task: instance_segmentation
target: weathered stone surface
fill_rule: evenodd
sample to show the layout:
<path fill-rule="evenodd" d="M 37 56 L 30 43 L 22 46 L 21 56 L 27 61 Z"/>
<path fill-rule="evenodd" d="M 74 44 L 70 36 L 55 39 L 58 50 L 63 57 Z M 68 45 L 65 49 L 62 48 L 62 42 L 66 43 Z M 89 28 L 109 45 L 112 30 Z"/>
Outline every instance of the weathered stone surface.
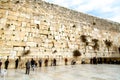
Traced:
<path fill-rule="evenodd" d="M 82 57 L 84 57 L 85 48 L 85 44 L 81 41 L 80 36 L 82 35 L 86 35 L 88 40 L 89 44 L 86 48 L 86 57 L 92 57 L 96 56 L 94 52 L 93 48 L 91 47 L 93 46 L 92 39 L 98 39 L 99 41 L 99 51 L 96 51 L 100 54 L 96 55 L 99 57 L 113 57 L 118 56 L 118 51 L 117 49 L 120 45 L 119 46 L 120 40 L 120 24 L 115 22 L 110 21 L 85 14 L 62 7 L 48 3 L 45 2 L 41 0 L 0 0 L 0 46 L 2 46 L 0 50 L 0 54 L 8 56 L 20 56 L 27 47 L 31 52 L 30 56 L 45 57 L 49 55 L 51 58 L 52 52 L 53 54 L 55 50 L 56 56 L 60 55 L 64 57 L 69 56 L 67 57 L 72 57 L 72 51 L 76 49 L 78 49 L 83 54 Z M 112 41 L 113 45 L 109 48 L 111 53 L 116 53 L 115 55 L 111 54 L 110 56 L 107 52 L 107 48 L 104 42 L 106 39 Z M 14 55 L 11 55 L 13 51 Z M 103 53 L 105 53 L 105 56 L 103 56 Z"/>

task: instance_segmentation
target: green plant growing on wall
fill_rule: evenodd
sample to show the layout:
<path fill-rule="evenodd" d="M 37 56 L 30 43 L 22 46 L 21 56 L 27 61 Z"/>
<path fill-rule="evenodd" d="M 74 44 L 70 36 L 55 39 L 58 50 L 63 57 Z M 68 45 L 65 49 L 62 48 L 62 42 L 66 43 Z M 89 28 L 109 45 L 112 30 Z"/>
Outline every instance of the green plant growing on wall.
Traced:
<path fill-rule="evenodd" d="M 81 54 L 79 50 L 74 50 L 73 53 L 73 57 L 77 59 L 80 55 L 81 57 Z"/>
<path fill-rule="evenodd" d="M 80 38 L 82 42 L 83 42 L 85 47 L 85 50 L 84 55 L 86 52 L 86 47 L 87 47 L 89 43 L 88 44 L 87 36 L 85 35 L 81 35 Z"/>
<path fill-rule="evenodd" d="M 95 21 L 94 23 L 93 21 L 93 25 L 96 25 Z"/>
<path fill-rule="evenodd" d="M 108 54 L 109 53 L 109 49 L 112 45 L 113 42 L 109 40 L 106 39 L 104 42 L 108 50 Z"/>
<path fill-rule="evenodd" d="M 10 24 L 6 24 L 6 28 L 9 28 L 10 26 Z"/>
<path fill-rule="evenodd" d="M 52 40 L 52 48 L 56 47 L 55 46 L 54 42 Z"/>
<path fill-rule="evenodd" d="M 66 48 L 69 48 L 69 45 L 67 41 L 66 46 Z"/>
<path fill-rule="evenodd" d="M 76 28 L 76 25 L 71 26 L 74 28 Z"/>
<path fill-rule="evenodd" d="M 57 50 L 54 50 L 52 53 L 52 54 L 57 53 Z"/>
<path fill-rule="evenodd" d="M 17 1 L 14 3 L 17 4 L 21 2 Z"/>
<path fill-rule="evenodd" d="M 50 27 L 49 26 L 48 31 L 50 31 Z"/>
<path fill-rule="evenodd" d="M 4 28 L 1 28 L 1 30 L 4 30 Z"/>
<path fill-rule="evenodd" d="M 47 22 L 45 19 L 44 22 Z"/>
<path fill-rule="evenodd" d="M 97 50 L 99 50 L 99 46 L 98 41 L 100 40 L 96 39 L 92 39 L 92 41 L 94 44 L 92 47 L 94 51 L 96 54 L 97 55 L 96 49 Z"/>
<path fill-rule="evenodd" d="M 28 56 L 26 55 L 30 54 L 30 50 L 27 50 L 23 52 L 22 55 L 23 56 Z"/>
<path fill-rule="evenodd" d="M 39 29 L 39 24 L 36 24 L 36 28 Z"/>

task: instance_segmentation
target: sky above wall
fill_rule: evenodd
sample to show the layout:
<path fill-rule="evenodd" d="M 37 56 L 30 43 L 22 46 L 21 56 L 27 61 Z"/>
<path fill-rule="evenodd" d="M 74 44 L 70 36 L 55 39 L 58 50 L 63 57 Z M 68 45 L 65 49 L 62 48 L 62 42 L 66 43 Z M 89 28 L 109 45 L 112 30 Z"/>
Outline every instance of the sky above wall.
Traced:
<path fill-rule="evenodd" d="M 120 0 L 44 0 L 44 1 L 55 4 L 65 7 L 71 9 L 81 12 L 86 13 L 90 15 L 91 15 L 102 18 L 110 20 L 117 22 L 119 22 L 120 24 Z"/>

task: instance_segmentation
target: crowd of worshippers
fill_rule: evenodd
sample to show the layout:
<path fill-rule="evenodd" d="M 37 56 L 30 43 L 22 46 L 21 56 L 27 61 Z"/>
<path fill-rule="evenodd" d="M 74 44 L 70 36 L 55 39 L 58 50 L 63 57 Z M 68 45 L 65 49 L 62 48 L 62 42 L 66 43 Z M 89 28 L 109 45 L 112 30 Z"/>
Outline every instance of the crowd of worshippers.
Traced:
<path fill-rule="evenodd" d="M 90 64 L 120 64 L 120 60 L 118 59 L 105 58 L 97 57 L 99 58 L 94 57 L 90 59 Z"/>
<path fill-rule="evenodd" d="M 29 59 L 28 58 L 26 62 L 26 60 L 24 61 L 20 59 L 17 58 L 15 61 L 15 68 L 16 70 L 19 66 L 20 69 L 23 64 L 26 69 L 26 74 L 29 74 L 30 70 L 30 69 L 34 71 L 36 67 L 40 66 L 39 67 L 45 66 L 46 67 L 49 65 L 53 66 L 57 66 L 57 59 L 55 58 L 51 59 L 51 60 L 47 58 L 45 59 L 40 58 L 39 60 L 35 60 L 34 58 Z M 10 61 L 8 57 L 4 62 L 4 64 L 0 59 L 0 73 L 1 71 L 2 66 L 4 66 L 4 70 L 5 68 L 7 70 L 11 62 Z M 66 57 L 64 60 L 65 65 L 69 64 L 68 63 L 68 59 Z M 21 63 L 22 61 L 22 65 Z"/>
<path fill-rule="evenodd" d="M 31 68 L 34 72 L 35 67 L 39 67 L 38 66 L 40 67 L 45 66 L 46 67 L 50 65 L 52 66 L 56 66 L 59 65 L 59 62 L 56 58 L 50 59 L 47 58 L 45 59 L 40 58 L 39 60 L 35 60 L 34 58 L 29 59 L 26 61 L 20 60 L 22 59 L 17 58 L 15 61 L 15 69 L 19 68 L 17 67 L 21 68 L 22 65 L 27 68 Z M 90 63 L 93 64 L 100 64 L 104 63 L 113 64 L 120 64 L 120 60 L 118 61 L 119 60 L 115 60 L 109 59 L 108 61 L 105 59 L 93 57 L 93 58 L 90 59 Z M 11 63 L 9 59 L 8 57 L 4 62 L 4 64 L 0 58 L 0 73 L 1 71 L 2 65 L 5 67 L 3 68 L 7 70 L 9 66 L 10 62 Z M 64 65 L 68 65 L 68 59 L 66 58 L 64 58 Z M 76 60 L 74 59 L 71 60 L 71 65 L 75 65 L 76 64 Z M 82 59 L 81 64 L 86 64 L 85 59 Z"/>
<path fill-rule="evenodd" d="M 51 59 L 46 58 L 46 59 L 39 58 L 41 59 L 37 60 L 33 59 L 35 58 L 27 59 L 27 62 L 25 59 L 24 61 L 18 58 L 14 61 L 15 63 L 15 68 L 16 70 L 19 66 L 20 69 L 23 64 L 25 68 L 26 67 L 27 69 L 27 67 L 31 67 L 31 68 L 34 72 L 35 67 L 39 67 L 37 66 L 42 67 L 43 66 L 47 67 L 49 65 L 53 66 L 57 66 L 59 64 L 57 62 L 59 61 L 55 58 Z M 3 68 L 7 70 L 11 62 L 11 59 L 10 61 L 8 57 L 4 62 L 0 59 L 0 71 L 3 65 L 5 67 Z M 68 60 L 66 57 L 64 60 L 64 64 L 67 65 L 68 64 Z M 71 64 L 75 64 L 75 60 L 74 62 L 72 61 L 71 61 Z"/>

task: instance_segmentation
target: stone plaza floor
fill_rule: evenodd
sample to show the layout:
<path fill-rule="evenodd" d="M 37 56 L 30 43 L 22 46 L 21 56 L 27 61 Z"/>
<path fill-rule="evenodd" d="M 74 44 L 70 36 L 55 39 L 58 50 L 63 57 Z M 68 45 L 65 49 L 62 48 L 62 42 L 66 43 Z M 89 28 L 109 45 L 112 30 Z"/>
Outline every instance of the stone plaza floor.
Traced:
<path fill-rule="evenodd" d="M 8 69 L 5 78 L 1 75 L 0 78 L 0 80 L 120 80 L 120 65 L 104 64 L 90 65 L 92 64 L 82 64 L 78 65 L 74 65 L 60 66 L 52 66 L 46 67 L 36 68 L 35 71 L 33 71 L 31 70 L 29 75 L 26 75 L 25 73 L 25 69 L 16 69 L 18 70 L 12 69 Z"/>

